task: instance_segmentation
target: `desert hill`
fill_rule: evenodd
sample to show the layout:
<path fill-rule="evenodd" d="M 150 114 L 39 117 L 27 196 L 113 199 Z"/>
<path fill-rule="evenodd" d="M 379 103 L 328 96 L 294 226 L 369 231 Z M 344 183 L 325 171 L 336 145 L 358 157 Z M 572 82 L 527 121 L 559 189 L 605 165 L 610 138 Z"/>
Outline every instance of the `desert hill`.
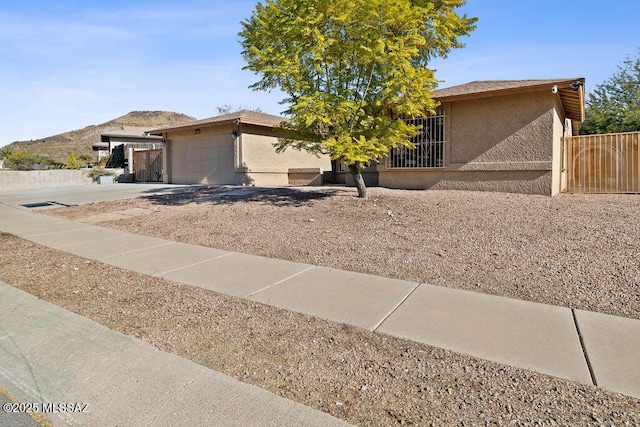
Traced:
<path fill-rule="evenodd" d="M 91 125 L 82 129 L 70 131 L 42 139 L 27 141 L 17 141 L 7 145 L 15 150 L 25 150 L 33 154 L 44 156 L 65 163 L 71 151 L 75 151 L 76 156 L 90 155 L 93 159 L 96 155 L 92 148 L 92 144 L 100 142 L 100 135 L 105 132 L 122 129 L 123 126 L 147 127 L 150 129 L 197 120 L 190 116 L 180 113 L 161 111 L 134 111 L 113 120 L 97 125 Z"/>

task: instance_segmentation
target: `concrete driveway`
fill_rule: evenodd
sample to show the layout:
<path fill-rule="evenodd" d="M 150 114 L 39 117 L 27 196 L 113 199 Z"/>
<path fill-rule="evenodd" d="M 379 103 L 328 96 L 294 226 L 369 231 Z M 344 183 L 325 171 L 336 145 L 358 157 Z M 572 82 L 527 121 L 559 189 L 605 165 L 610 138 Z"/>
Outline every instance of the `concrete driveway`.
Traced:
<path fill-rule="evenodd" d="M 93 185 L 23 190 L 0 191 L 0 204 L 20 209 L 28 210 L 36 208 L 50 208 L 73 205 L 77 205 L 140 197 L 140 196 L 192 191 L 203 187 L 199 185 L 181 185 L 157 183 L 134 183 L 119 183 L 108 185 Z"/>

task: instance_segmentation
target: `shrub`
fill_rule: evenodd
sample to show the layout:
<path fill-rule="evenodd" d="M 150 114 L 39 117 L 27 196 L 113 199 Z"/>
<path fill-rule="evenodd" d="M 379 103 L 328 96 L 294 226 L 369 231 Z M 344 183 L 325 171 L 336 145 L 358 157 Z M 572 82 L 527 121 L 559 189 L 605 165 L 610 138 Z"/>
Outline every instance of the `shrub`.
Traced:
<path fill-rule="evenodd" d="M 87 174 L 87 175 L 93 179 L 93 181 L 97 181 L 98 176 L 111 176 L 115 177 L 116 175 L 114 172 L 105 170 L 106 169 L 98 168 L 91 168 Z"/>
<path fill-rule="evenodd" d="M 53 169 L 58 167 L 58 164 L 52 159 L 37 155 L 32 154 L 25 150 L 18 150 L 6 149 L 2 152 L 4 160 L 4 167 L 8 169 L 20 171 L 38 170 L 47 169 Z"/>

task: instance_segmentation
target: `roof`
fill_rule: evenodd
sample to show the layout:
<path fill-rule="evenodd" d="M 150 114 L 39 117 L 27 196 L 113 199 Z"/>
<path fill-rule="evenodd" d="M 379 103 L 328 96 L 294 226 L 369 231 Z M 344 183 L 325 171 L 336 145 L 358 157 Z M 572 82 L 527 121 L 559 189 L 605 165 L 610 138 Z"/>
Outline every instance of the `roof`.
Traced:
<path fill-rule="evenodd" d="M 160 134 L 170 131 L 174 132 L 208 126 L 220 126 L 234 123 L 241 124 L 248 124 L 272 128 L 278 125 L 287 118 L 248 110 L 242 110 L 237 112 L 194 121 L 181 124 L 181 125 L 150 130 L 149 133 L 154 134 Z"/>
<path fill-rule="evenodd" d="M 101 133 L 101 136 L 115 137 L 128 138 L 140 138 L 159 139 L 160 137 L 152 135 L 148 135 L 149 127 L 143 127 L 121 126 L 121 129 L 111 130 Z"/>
<path fill-rule="evenodd" d="M 433 92 L 433 97 L 440 102 L 446 102 L 468 100 L 514 94 L 535 92 L 556 90 L 562 104 L 566 117 L 579 121 L 584 121 L 584 90 L 585 78 L 558 78 L 556 79 L 515 80 L 476 81 L 443 89 L 438 89 Z"/>
<path fill-rule="evenodd" d="M 566 117 L 580 121 L 584 121 L 584 78 L 566 78 L 564 79 L 513 80 L 476 81 L 452 87 L 434 90 L 433 96 L 437 101 L 444 102 L 475 99 L 519 93 L 535 92 L 549 90 L 556 86 Z M 159 135 L 163 133 L 194 129 L 207 126 L 220 126 L 234 123 L 241 124 L 248 124 L 272 128 L 278 126 L 287 118 L 248 110 L 240 111 L 185 123 L 178 125 L 149 130 L 149 134 Z"/>

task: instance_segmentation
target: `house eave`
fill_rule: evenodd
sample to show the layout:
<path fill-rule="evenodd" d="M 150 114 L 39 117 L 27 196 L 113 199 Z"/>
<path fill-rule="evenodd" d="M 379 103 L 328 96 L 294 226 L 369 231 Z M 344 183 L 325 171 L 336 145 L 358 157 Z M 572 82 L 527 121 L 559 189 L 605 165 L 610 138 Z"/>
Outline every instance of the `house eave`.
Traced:
<path fill-rule="evenodd" d="M 272 129 L 280 124 L 272 120 L 260 120 L 260 118 L 248 117 L 243 117 L 240 115 L 229 115 L 229 119 L 218 120 L 217 118 L 205 119 L 181 125 L 150 130 L 148 134 L 161 135 L 171 132 L 176 132 L 192 130 L 200 128 L 222 127 L 232 125 L 249 125 Z M 284 117 L 282 121 L 286 120 Z"/>
<path fill-rule="evenodd" d="M 531 93 L 556 90 L 559 96 L 567 118 L 580 122 L 584 120 L 585 110 L 585 92 L 584 88 L 585 78 L 572 78 L 563 80 L 547 80 L 543 82 L 524 86 L 473 91 L 464 93 L 449 95 L 438 96 L 437 91 L 434 94 L 434 100 L 441 102 L 453 102 L 473 100 L 502 96 Z"/>

